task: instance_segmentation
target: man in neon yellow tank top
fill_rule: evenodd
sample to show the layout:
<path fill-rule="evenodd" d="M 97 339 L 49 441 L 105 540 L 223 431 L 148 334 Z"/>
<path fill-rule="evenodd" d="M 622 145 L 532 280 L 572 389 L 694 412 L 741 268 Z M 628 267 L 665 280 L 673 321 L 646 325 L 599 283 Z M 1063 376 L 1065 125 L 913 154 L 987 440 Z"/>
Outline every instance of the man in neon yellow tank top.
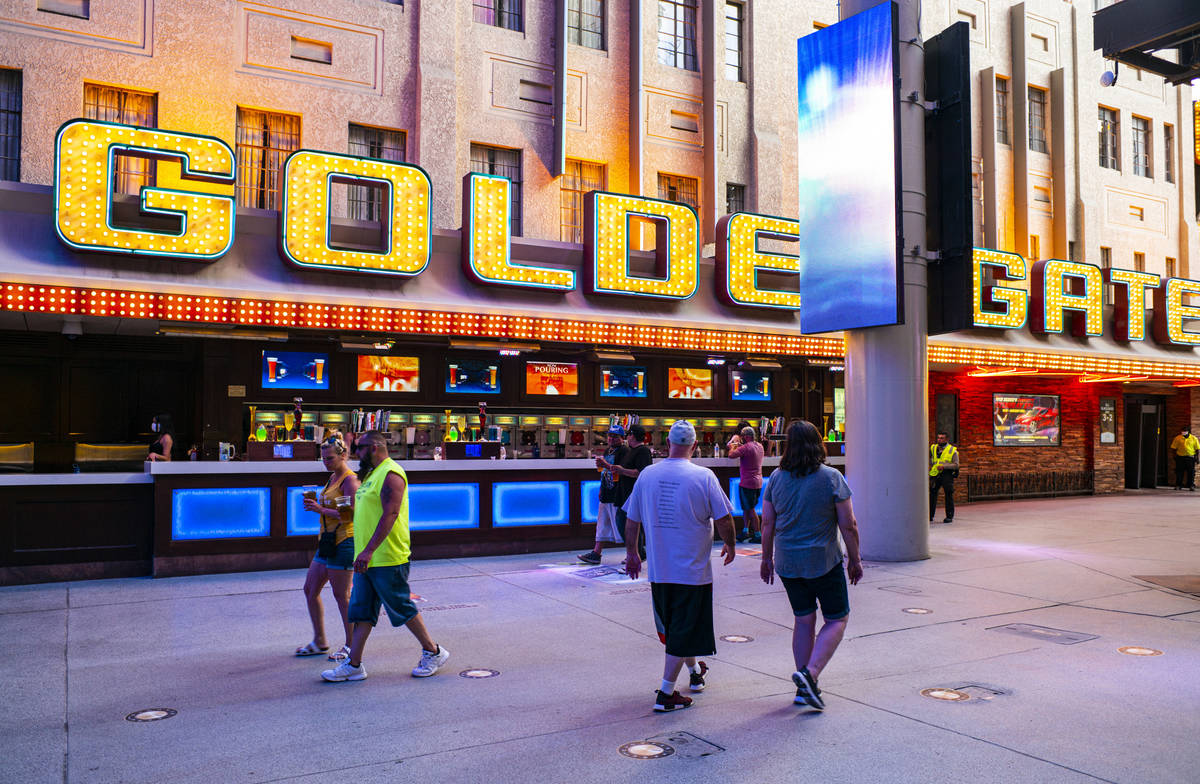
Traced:
<path fill-rule="evenodd" d="M 347 614 L 348 621 L 354 625 L 349 658 L 336 668 L 322 672 L 324 680 L 335 682 L 363 680 L 367 675 L 361 659 L 367 639 L 378 619 L 381 606 L 386 610 L 393 626 L 405 625 L 422 645 L 422 657 L 411 673 L 415 678 L 432 676 L 448 659 L 450 652 L 437 644 L 429 634 L 411 597 L 408 581 L 410 551 L 409 510 L 406 473 L 399 465 L 388 457 L 386 437 L 372 430 L 359 439 L 356 450 L 360 463 L 359 476 L 362 483 L 355 495 L 354 513 L 355 553 L 353 586 Z"/>

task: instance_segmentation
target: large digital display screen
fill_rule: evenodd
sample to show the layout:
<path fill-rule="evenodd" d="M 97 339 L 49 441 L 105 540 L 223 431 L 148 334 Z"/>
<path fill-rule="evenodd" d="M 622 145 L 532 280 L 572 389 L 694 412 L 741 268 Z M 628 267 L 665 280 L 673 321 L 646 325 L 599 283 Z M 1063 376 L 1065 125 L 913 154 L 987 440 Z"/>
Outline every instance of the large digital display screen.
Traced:
<path fill-rule="evenodd" d="M 642 398 L 647 398 L 646 373 L 646 368 L 641 366 L 618 366 L 600 365 L 601 380 L 600 397 L 619 397 Z"/>
<path fill-rule="evenodd" d="M 578 395 L 578 366 L 574 363 L 536 362 L 526 362 L 525 379 L 525 390 L 527 395 Z"/>
<path fill-rule="evenodd" d="M 886 2 L 798 39 L 799 277 L 801 332 L 812 333 L 894 324 L 902 320 L 898 227 L 898 196 L 900 189 L 897 131 L 896 23 L 893 2 Z"/>
<path fill-rule="evenodd" d="M 668 399 L 686 399 L 709 400 L 713 398 L 713 370 L 706 368 L 667 368 L 667 379 Z"/>
<path fill-rule="evenodd" d="M 772 392 L 771 388 L 772 374 L 767 371 L 732 370 L 730 374 L 731 396 L 733 400 L 744 401 L 771 401 Z"/>
<path fill-rule="evenodd" d="M 499 365 L 496 361 L 480 360 L 450 360 L 447 365 L 445 392 L 452 393 L 494 394 L 500 392 Z"/>
<path fill-rule="evenodd" d="M 993 445 L 998 446 L 1059 446 L 1061 442 L 1060 399 L 1057 395 L 998 394 L 993 394 Z"/>
<path fill-rule="evenodd" d="M 263 389 L 316 390 L 328 390 L 330 386 L 329 355 L 321 353 L 266 350 L 262 352 L 262 377 L 261 384 Z"/>
<path fill-rule="evenodd" d="M 361 355 L 357 357 L 357 390 L 362 391 L 385 392 L 419 392 L 420 386 L 419 357 Z"/>

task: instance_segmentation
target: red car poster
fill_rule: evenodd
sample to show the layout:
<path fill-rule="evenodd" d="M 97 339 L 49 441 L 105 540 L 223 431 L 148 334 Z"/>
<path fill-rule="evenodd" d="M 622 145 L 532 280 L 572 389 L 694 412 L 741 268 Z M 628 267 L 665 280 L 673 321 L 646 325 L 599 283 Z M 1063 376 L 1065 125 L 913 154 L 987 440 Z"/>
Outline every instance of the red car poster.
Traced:
<path fill-rule="evenodd" d="M 1060 396 L 1054 395 L 993 394 L 993 444 L 997 446 L 1060 446 Z"/>

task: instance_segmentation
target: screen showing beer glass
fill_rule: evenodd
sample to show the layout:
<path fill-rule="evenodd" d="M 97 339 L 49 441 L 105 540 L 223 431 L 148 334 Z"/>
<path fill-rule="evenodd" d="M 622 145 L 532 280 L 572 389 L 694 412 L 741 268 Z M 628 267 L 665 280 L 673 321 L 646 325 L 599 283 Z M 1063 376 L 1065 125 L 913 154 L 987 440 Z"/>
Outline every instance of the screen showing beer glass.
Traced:
<path fill-rule="evenodd" d="M 527 395 L 578 395 L 578 369 L 576 363 L 532 362 L 526 362 L 526 381 L 525 390 Z"/>
<path fill-rule="evenodd" d="M 993 394 L 993 446 L 1059 446 L 1061 441 L 1060 397 L 1056 395 Z"/>
<path fill-rule="evenodd" d="M 357 361 L 357 390 L 362 391 L 389 392 L 418 392 L 420 387 L 419 358 L 415 357 L 359 355 Z"/>
<path fill-rule="evenodd" d="M 705 368 L 668 368 L 667 375 L 668 399 L 685 399 L 708 400 L 713 398 L 713 370 Z"/>
<path fill-rule="evenodd" d="M 771 373 L 766 371 L 740 370 L 733 370 L 730 375 L 731 391 L 732 400 L 747 401 L 771 401 Z"/>
<path fill-rule="evenodd" d="M 646 368 L 639 366 L 616 366 L 600 365 L 601 378 L 600 397 L 620 397 L 647 398 L 647 388 L 645 382 Z"/>
<path fill-rule="evenodd" d="M 898 224 L 900 183 L 897 137 L 898 106 L 894 2 L 885 2 L 797 40 L 799 193 L 799 290 L 804 302 L 799 314 L 802 333 L 813 333 L 894 324 L 902 320 Z"/>
<path fill-rule="evenodd" d="M 499 365 L 495 361 L 466 359 L 468 360 L 452 360 L 448 361 L 445 391 L 449 393 L 495 394 L 500 392 Z"/>
<path fill-rule="evenodd" d="M 320 353 L 265 350 L 262 353 L 262 377 L 261 384 L 263 389 L 316 390 L 328 390 L 330 386 L 329 354 Z"/>

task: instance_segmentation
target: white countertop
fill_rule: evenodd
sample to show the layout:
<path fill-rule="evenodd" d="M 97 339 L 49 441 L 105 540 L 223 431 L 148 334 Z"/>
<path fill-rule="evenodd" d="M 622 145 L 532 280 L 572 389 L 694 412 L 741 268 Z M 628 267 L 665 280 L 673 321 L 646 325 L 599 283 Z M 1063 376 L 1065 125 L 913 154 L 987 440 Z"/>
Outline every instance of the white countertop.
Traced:
<path fill-rule="evenodd" d="M 67 473 L 45 474 L 22 473 L 0 474 L 0 486 L 45 486 L 149 484 L 153 482 L 153 477 L 146 473 Z"/>

